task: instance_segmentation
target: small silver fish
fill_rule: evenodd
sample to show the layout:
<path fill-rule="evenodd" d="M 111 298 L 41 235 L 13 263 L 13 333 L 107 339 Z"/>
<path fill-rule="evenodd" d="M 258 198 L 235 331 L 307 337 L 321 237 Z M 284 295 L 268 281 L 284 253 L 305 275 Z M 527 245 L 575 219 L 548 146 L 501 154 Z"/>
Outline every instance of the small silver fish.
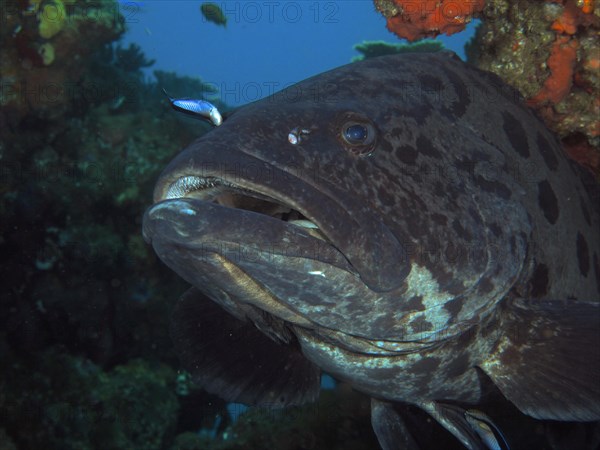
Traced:
<path fill-rule="evenodd" d="M 216 106 L 207 101 L 198 99 L 186 98 L 175 99 L 170 96 L 165 89 L 162 89 L 164 93 L 168 98 L 171 103 L 171 105 L 175 110 L 197 118 L 200 118 L 206 120 L 215 126 L 221 125 L 223 121 L 222 117 Z"/>
<path fill-rule="evenodd" d="M 465 419 L 467 422 L 490 450 L 511 450 L 505 438 L 498 428 L 486 414 L 478 410 L 472 409 L 465 411 Z M 503 447 L 496 437 L 499 437 L 504 445 Z"/>

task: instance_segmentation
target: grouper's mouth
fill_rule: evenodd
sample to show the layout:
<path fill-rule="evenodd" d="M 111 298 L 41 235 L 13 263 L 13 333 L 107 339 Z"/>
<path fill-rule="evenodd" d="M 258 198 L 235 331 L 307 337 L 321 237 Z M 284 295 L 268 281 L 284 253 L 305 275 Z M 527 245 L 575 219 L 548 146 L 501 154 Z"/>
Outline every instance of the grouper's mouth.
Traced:
<path fill-rule="evenodd" d="M 311 236 L 332 244 L 329 238 L 325 235 L 317 224 L 288 199 L 278 198 L 272 193 L 264 193 L 247 187 L 243 187 L 217 177 L 201 177 L 193 175 L 187 175 L 178 178 L 168 186 L 164 194 L 159 196 L 159 200 L 166 200 L 186 198 L 215 203 L 226 207 L 248 211 L 268 216 L 301 228 L 308 232 Z"/>
<path fill-rule="evenodd" d="M 263 172 L 248 172 L 248 176 L 227 175 L 245 162 L 251 167 L 257 160 L 241 155 L 232 165 L 231 161 L 212 160 L 205 170 L 203 160 L 209 158 L 213 153 L 202 154 L 203 161 L 197 160 L 197 147 L 201 144 L 197 143 L 173 160 L 160 177 L 154 193 L 155 204 L 147 213 L 146 235 L 148 240 L 155 236 L 162 240 L 168 237 L 156 235 L 167 233 L 173 240 L 199 245 L 203 242 L 237 242 L 246 245 L 261 245 L 268 242 L 285 249 L 286 255 L 317 260 L 333 265 L 358 277 L 368 288 L 377 292 L 386 292 L 400 287 L 410 268 L 402 240 L 397 238 L 377 211 L 370 209 L 359 197 L 348 192 L 325 178 L 305 178 L 285 169 L 266 163 L 259 167 L 268 173 L 267 177 L 260 176 Z M 170 230 L 155 231 L 161 216 L 173 224 Z M 175 228 L 187 235 L 178 237 Z M 217 168 L 221 163 L 225 169 L 221 173 Z M 186 215 L 186 211 L 192 211 L 192 215 Z"/>
<path fill-rule="evenodd" d="M 255 186 L 250 182 L 233 183 L 217 176 L 198 176 L 185 174 L 170 177 L 158 185 L 155 194 L 155 203 L 146 213 L 144 220 L 144 238 L 153 245 L 159 257 L 178 274 L 219 303 L 235 310 L 252 306 L 282 320 L 302 326 L 313 327 L 313 323 L 300 305 L 288 304 L 289 293 L 296 290 L 296 284 L 309 284 L 316 289 L 317 283 L 328 284 L 334 274 L 343 273 L 345 278 L 357 279 L 358 274 L 345 256 L 321 229 L 316 221 L 290 198 L 265 186 Z"/>

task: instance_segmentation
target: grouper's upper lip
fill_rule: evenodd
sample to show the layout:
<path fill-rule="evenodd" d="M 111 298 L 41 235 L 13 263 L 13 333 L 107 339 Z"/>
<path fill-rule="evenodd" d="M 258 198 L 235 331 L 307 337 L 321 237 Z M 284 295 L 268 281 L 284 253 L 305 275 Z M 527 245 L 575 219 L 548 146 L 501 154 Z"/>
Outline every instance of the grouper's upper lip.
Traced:
<path fill-rule="evenodd" d="M 160 200 L 166 200 L 175 198 L 190 197 L 205 199 L 211 199 L 211 197 L 218 196 L 219 191 L 225 190 L 229 190 L 243 194 L 266 200 L 276 200 L 270 196 L 264 194 L 252 189 L 249 189 L 238 184 L 232 183 L 222 178 L 214 176 L 203 177 L 192 175 L 187 175 L 178 178 L 168 186 L 166 191 Z"/>
<path fill-rule="evenodd" d="M 235 188 L 236 186 L 228 182 L 228 181 L 213 177 L 209 177 L 205 178 L 192 175 L 188 175 L 179 178 L 169 185 L 163 199 L 171 199 L 184 197 L 191 192 L 196 191 L 200 191 L 212 188 L 218 186 L 226 186 Z"/>

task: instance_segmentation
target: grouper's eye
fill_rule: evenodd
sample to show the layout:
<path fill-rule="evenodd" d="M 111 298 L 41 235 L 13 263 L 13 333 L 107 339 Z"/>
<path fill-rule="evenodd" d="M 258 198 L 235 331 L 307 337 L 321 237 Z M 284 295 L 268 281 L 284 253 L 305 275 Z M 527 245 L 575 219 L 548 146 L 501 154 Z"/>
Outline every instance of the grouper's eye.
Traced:
<path fill-rule="evenodd" d="M 374 150 L 377 138 L 376 128 L 369 119 L 361 114 L 355 113 L 345 113 L 338 123 L 339 125 L 337 130 L 338 138 L 345 149 L 351 153 L 358 156 L 367 156 Z"/>
<path fill-rule="evenodd" d="M 369 132 L 368 128 L 364 125 L 360 124 L 351 124 L 343 130 L 342 135 L 346 142 L 352 145 L 363 144 L 367 140 L 369 136 Z"/>

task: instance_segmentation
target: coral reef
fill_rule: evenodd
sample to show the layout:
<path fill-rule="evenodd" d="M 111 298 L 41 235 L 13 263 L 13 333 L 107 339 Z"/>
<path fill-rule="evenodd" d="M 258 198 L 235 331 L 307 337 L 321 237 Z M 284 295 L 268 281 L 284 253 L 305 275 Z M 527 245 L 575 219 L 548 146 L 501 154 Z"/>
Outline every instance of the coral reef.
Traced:
<path fill-rule="evenodd" d="M 560 137 L 568 154 L 579 163 L 587 167 L 600 177 L 600 67 L 599 46 L 600 8 L 594 8 L 594 2 L 572 0 L 537 2 L 511 2 L 507 0 L 500 0 L 486 4 L 483 14 L 484 19 L 467 51 L 468 59 L 483 69 L 494 72 L 521 92 L 529 104 Z"/>
<path fill-rule="evenodd" d="M 119 10 L 115 0 L 103 0 L 91 3 L 71 0 L 30 1 L 8 2 L 2 5 L 3 23 L 0 33 L 0 81 L 2 85 L 0 131 L 4 132 L 4 127 L 13 127 L 27 116 L 55 119 L 69 113 L 76 102 L 76 92 L 91 61 L 88 55 L 100 46 L 113 41 L 122 35 L 125 29 L 122 16 L 114 13 Z"/>
<path fill-rule="evenodd" d="M 53 45 L 50 43 L 45 43 L 40 46 L 40 47 L 38 51 L 39 53 L 42 57 L 43 64 L 47 66 L 48 65 L 52 64 L 55 58 L 55 51 Z"/>
<path fill-rule="evenodd" d="M 499 0 L 491 2 L 478 1 L 431 1 L 373 0 L 377 9 L 386 17 L 388 29 L 400 37 L 411 41 L 444 33 L 451 34 L 461 30 L 474 17 L 482 20 L 475 37 L 467 47 L 468 59 L 481 68 L 495 73 L 522 93 L 529 105 L 539 113 L 549 127 L 559 135 L 568 155 L 600 176 L 600 62 L 599 49 L 600 9 L 591 0 L 548 0 L 541 2 Z"/>
<path fill-rule="evenodd" d="M 4 412 L 3 421 L 11 440 L 20 448 L 71 449 L 83 449 L 104 448 L 154 450 L 162 449 L 165 440 L 174 433 L 178 404 L 174 388 L 174 372 L 167 365 L 152 365 L 140 360 L 134 360 L 105 372 L 90 361 L 69 355 L 56 349 L 50 349 L 42 353 L 21 361 L 17 364 L 2 365 L 3 381 L 0 409 Z"/>
<path fill-rule="evenodd" d="M 180 76 L 172 72 L 158 71 L 154 71 L 154 75 L 157 80 L 157 84 L 168 92 L 176 96 L 190 96 L 197 98 L 208 99 L 220 109 L 224 110 L 227 106 L 217 97 L 213 97 L 218 93 L 218 89 L 213 85 L 202 82 L 200 79 L 186 76 Z"/>
<path fill-rule="evenodd" d="M 550 55 L 546 63 L 549 70 L 550 74 L 536 95 L 529 99 L 529 103 L 535 105 L 544 102 L 548 102 L 554 104 L 560 103 L 567 95 L 571 90 L 575 65 L 577 56 L 577 42 L 565 36 L 558 36 L 551 49 Z"/>
<path fill-rule="evenodd" d="M 239 416 L 236 421 L 224 427 L 213 439 L 201 433 L 181 433 L 176 437 L 170 450 L 262 450 L 268 448 L 282 450 L 312 449 L 317 450 L 379 450 L 379 446 L 370 424 L 370 401 L 368 397 L 353 391 L 346 385 L 338 389 L 322 391 L 319 399 L 316 403 L 298 407 L 282 409 L 252 408 Z"/>
<path fill-rule="evenodd" d="M 64 3 L 60 0 L 46 4 L 41 7 L 41 9 L 38 14 L 39 22 L 39 35 L 45 39 L 50 39 L 62 30 L 66 24 L 67 20 L 67 14 Z"/>
<path fill-rule="evenodd" d="M 436 52 L 444 49 L 444 45 L 440 41 L 430 40 L 426 40 L 411 44 L 390 43 L 382 41 L 364 41 L 354 46 L 354 49 L 362 54 L 353 58 L 351 62 L 359 61 L 368 58 L 391 54 L 417 52 Z"/>
<path fill-rule="evenodd" d="M 134 43 L 130 43 L 128 48 L 124 48 L 119 45 L 118 44 L 115 50 L 115 66 L 127 72 L 137 72 L 143 68 L 152 66 L 156 60 L 148 60 L 143 53 L 140 46 Z"/>
<path fill-rule="evenodd" d="M 174 371 L 177 363 L 168 334 L 170 305 L 188 286 L 164 269 L 140 236 L 141 219 L 159 172 L 178 150 L 208 129 L 199 124 L 183 122 L 172 111 L 156 83 L 144 81 L 140 68 L 150 63 L 136 47 L 123 48 L 121 56 L 133 55 L 135 60 L 119 64 L 113 41 L 120 36 L 124 28 L 115 2 L 62 2 L 49 0 L 13 3 L 7 7 L 0 33 L 0 74 L 2 85 L 0 120 L 0 261 L 0 310 L 0 372 L 0 447 L 25 449 L 168 448 L 178 431 L 181 400 L 177 393 Z M 66 12 L 57 33 L 39 35 L 45 5 Z M 175 86 L 179 80 L 173 74 L 169 80 Z M 93 20 L 80 14 L 84 7 Z M 185 79 L 183 85 L 192 85 L 194 80 Z"/>
<path fill-rule="evenodd" d="M 440 34 L 450 35 L 460 31 L 483 9 L 484 0 L 472 0 L 450 1 L 446 0 L 432 1 L 396 0 L 374 0 L 376 8 L 387 20 L 387 28 L 398 36 L 411 41 L 427 37 L 434 37 Z"/>

